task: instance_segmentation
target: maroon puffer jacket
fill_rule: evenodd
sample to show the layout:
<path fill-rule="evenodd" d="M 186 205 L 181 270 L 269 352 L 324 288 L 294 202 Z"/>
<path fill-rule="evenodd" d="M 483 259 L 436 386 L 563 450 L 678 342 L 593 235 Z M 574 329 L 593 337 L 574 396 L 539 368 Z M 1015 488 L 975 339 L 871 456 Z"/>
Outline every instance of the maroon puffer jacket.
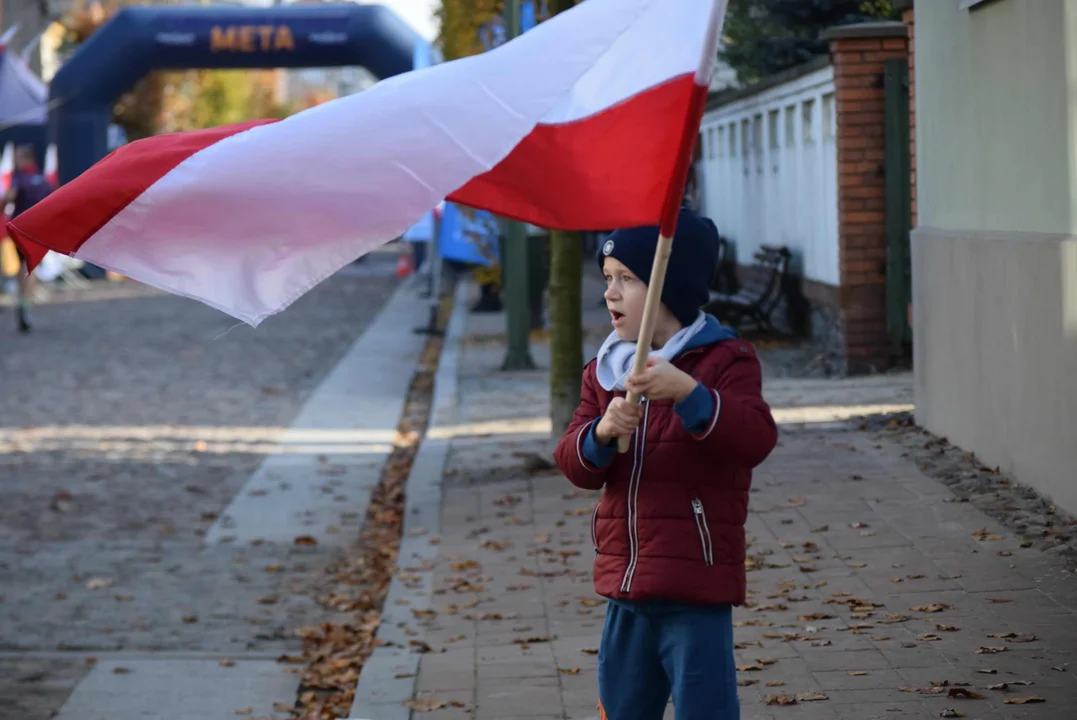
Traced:
<path fill-rule="evenodd" d="M 597 382 L 593 360 L 584 370 L 581 404 L 555 452 L 556 463 L 574 485 L 585 489 L 605 489 L 592 519 L 592 537 L 595 548 L 594 580 L 596 592 L 606 597 L 638 601 L 662 600 L 701 604 L 742 604 L 745 599 L 745 525 L 752 470 L 766 458 L 777 443 L 777 431 L 768 405 L 762 399 L 760 366 L 751 345 L 737 338 L 685 351 L 673 364 L 717 392 L 716 417 L 698 437 L 686 430 L 671 401 L 646 401 L 644 417 L 628 452 L 601 469 L 590 464 L 582 454 L 584 436 L 617 394 L 605 391 Z"/>

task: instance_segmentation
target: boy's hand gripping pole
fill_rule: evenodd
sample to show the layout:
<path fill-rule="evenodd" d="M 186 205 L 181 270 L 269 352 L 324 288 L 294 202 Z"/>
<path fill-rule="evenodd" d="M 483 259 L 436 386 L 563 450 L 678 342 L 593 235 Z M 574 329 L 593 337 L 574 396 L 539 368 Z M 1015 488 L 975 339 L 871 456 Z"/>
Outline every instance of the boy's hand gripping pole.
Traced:
<path fill-rule="evenodd" d="M 656 248 L 643 314 L 632 371 L 632 375 L 645 371 L 652 341 L 663 289 L 668 263 L 672 248 L 672 232 L 667 235 L 661 232 Z M 631 436 L 622 436 L 617 439 L 619 453 L 627 453 L 630 445 Z M 630 391 L 626 397 L 629 403 L 639 403 L 641 397 Z"/>

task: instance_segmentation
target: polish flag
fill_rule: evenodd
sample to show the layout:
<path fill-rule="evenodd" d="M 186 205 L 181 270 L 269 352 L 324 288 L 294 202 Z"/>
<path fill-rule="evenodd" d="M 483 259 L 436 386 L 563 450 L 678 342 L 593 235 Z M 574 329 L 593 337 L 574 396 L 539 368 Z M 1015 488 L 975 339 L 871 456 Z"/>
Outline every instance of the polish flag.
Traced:
<path fill-rule="evenodd" d="M 338 269 L 400 235 L 445 199 L 547 228 L 598 230 L 645 224 L 674 224 L 704 104 L 727 0 L 588 0 L 490 52 L 390 78 L 361 93 L 335 100 L 279 121 L 259 121 L 199 131 L 156 136 L 123 146 L 9 224 L 9 230 L 28 258 L 39 262 L 48 249 L 70 255 L 172 293 L 200 300 L 254 326 L 281 310 Z"/>
<path fill-rule="evenodd" d="M 46 150 L 44 166 L 44 176 L 55 190 L 59 185 L 58 161 L 56 144 L 50 143 Z"/>

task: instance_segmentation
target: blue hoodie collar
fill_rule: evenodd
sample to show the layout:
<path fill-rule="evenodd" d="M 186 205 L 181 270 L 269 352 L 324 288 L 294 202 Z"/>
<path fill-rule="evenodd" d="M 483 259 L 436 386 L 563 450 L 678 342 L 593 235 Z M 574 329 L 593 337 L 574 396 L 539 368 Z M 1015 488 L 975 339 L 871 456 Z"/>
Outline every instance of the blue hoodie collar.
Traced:
<path fill-rule="evenodd" d="M 700 347 L 714 344 L 728 340 L 739 338 L 739 334 L 732 328 L 723 325 L 712 315 L 706 314 L 706 325 L 690 339 L 678 357 L 686 352 Z"/>

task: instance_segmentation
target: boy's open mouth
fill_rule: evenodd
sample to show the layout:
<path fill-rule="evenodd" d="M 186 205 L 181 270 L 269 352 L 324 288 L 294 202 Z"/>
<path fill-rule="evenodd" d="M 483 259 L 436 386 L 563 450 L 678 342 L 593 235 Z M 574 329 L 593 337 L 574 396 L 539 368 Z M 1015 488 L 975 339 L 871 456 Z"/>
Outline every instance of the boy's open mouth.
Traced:
<path fill-rule="evenodd" d="M 608 309 L 611 315 L 612 321 L 614 325 L 620 325 L 626 315 L 620 312 L 613 309 Z"/>

